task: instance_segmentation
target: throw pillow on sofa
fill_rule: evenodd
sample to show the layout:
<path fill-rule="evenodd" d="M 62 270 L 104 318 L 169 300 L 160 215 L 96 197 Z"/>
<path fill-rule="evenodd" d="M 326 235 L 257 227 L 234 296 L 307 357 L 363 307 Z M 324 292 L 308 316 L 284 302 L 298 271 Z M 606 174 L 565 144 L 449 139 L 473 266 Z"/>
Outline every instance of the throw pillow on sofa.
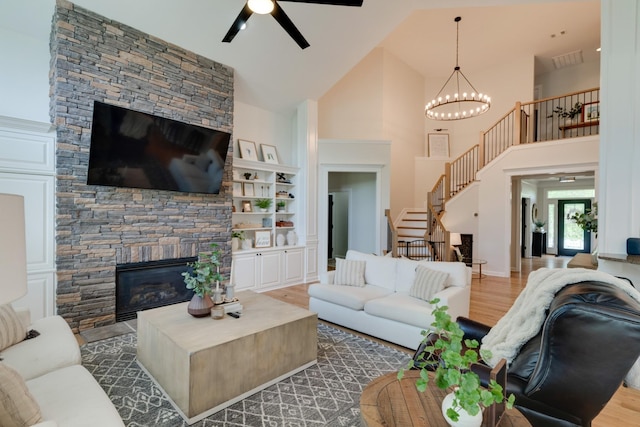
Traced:
<path fill-rule="evenodd" d="M 409 294 L 410 296 L 421 299 L 429 302 L 435 294 L 441 291 L 445 288 L 445 284 L 449 276 L 448 273 L 430 269 L 422 265 L 418 265 L 416 268 L 416 276 L 413 284 L 410 289 Z"/>
<path fill-rule="evenodd" d="M 10 368 L 3 363 L 0 363 L 0 425 L 4 427 L 15 427 L 30 426 L 42 421 L 42 418 L 39 406 L 29 391 L 23 378 L 14 370 Z"/>
<path fill-rule="evenodd" d="M 9 303 L 4 305 L 0 305 L 0 351 L 5 349 L 24 340 L 27 333 L 26 327 L 22 323 L 13 308 Z"/>
<path fill-rule="evenodd" d="M 334 278 L 334 285 L 344 285 L 361 287 L 365 285 L 365 280 L 364 275 L 366 263 L 365 261 L 353 260 L 348 260 L 337 258 L 336 261 L 336 272 Z"/>

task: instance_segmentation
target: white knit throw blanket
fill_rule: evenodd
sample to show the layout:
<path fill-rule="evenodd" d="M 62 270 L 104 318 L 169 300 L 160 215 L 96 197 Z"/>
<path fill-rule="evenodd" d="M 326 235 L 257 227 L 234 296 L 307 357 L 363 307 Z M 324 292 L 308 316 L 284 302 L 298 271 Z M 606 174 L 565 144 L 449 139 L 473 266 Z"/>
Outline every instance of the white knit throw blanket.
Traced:
<path fill-rule="evenodd" d="M 599 281 L 617 286 L 640 303 L 640 292 L 626 281 L 600 271 L 579 268 L 559 269 L 551 269 L 543 268 L 532 272 L 529 276 L 527 284 L 510 309 L 497 323 L 482 340 L 482 349 L 491 350 L 492 358 L 486 362 L 493 367 L 502 358 L 506 359 L 508 364 L 512 362 L 522 346 L 538 333 L 546 317 L 545 311 L 550 305 L 556 293 L 566 285 L 586 281 Z M 640 390 L 640 359 L 638 359 L 626 377 L 627 385 Z"/>

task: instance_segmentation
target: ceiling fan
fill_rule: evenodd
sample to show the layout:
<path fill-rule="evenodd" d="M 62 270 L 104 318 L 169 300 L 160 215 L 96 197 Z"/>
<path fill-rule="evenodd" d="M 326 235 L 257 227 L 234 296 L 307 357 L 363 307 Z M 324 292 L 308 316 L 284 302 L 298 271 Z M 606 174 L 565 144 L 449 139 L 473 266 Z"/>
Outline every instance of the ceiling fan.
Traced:
<path fill-rule="evenodd" d="M 271 14 L 300 47 L 304 49 L 310 46 L 308 42 L 296 27 L 280 6 L 276 0 L 248 0 L 244 7 L 223 39 L 222 42 L 231 42 L 233 39 L 246 23 L 249 18 L 253 13 L 264 14 Z M 362 6 L 363 0 L 278 0 L 281 1 L 286 1 L 302 3 L 309 3 L 329 5 L 348 6 Z"/>

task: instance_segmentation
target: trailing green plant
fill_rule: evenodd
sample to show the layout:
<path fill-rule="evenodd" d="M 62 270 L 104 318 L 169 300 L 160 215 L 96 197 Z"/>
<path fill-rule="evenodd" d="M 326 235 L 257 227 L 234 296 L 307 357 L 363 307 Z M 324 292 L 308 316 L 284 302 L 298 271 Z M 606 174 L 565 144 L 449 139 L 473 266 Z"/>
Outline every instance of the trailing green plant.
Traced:
<path fill-rule="evenodd" d="M 598 202 L 594 203 L 592 208 L 588 209 L 583 213 L 575 213 L 569 218 L 574 221 L 575 221 L 577 225 L 585 231 L 594 232 L 597 239 L 598 226 L 597 211 L 597 203 Z"/>
<path fill-rule="evenodd" d="M 560 118 L 567 118 L 572 119 L 579 115 L 582 111 L 582 103 L 576 102 L 574 106 L 568 110 L 564 107 L 560 106 L 556 106 L 548 117 L 549 118 L 553 117 L 553 114 L 556 114 Z"/>
<path fill-rule="evenodd" d="M 268 198 L 263 198 L 265 199 L 257 199 L 255 202 L 255 203 L 259 208 L 263 209 L 267 209 L 271 206 L 272 202 L 272 199 Z"/>
<path fill-rule="evenodd" d="M 201 297 L 211 294 L 212 290 L 212 286 L 217 281 L 221 281 L 225 278 L 220 274 L 219 270 L 222 260 L 221 261 L 222 254 L 216 243 L 212 243 L 211 246 L 212 251 L 209 253 L 201 253 L 198 260 L 188 264 L 193 269 L 193 273 L 187 272 L 182 273 L 187 289 L 193 290 L 195 294 Z"/>
<path fill-rule="evenodd" d="M 435 319 L 432 323 L 432 332 L 438 335 L 437 339 L 432 345 L 427 345 L 418 359 L 425 361 L 417 366 L 414 359 L 408 362 L 407 366 L 398 372 L 398 380 L 403 378 L 405 369 L 410 369 L 415 367 L 420 369 L 420 377 L 416 381 L 416 388 L 421 392 L 425 391 L 430 380 L 428 367 L 435 367 L 433 381 L 438 388 L 453 390 L 454 397 L 452 405 L 447 411 L 447 416 L 454 421 L 459 420 L 459 410 L 464 409 L 469 415 L 476 415 L 483 408 L 504 401 L 504 394 L 503 387 L 494 380 L 490 381 L 487 388 L 481 386 L 480 378 L 477 374 L 471 371 L 471 365 L 478 363 L 480 352 L 486 358 L 490 357 L 490 352 L 486 350 L 478 350 L 480 344 L 475 340 L 464 340 L 464 333 L 458 324 L 452 320 L 447 311 L 448 306 L 438 306 L 440 299 L 435 299 L 429 302 L 435 307 L 432 313 Z M 515 400 L 514 396 L 510 394 L 505 403 L 508 408 L 512 408 Z M 424 338 L 422 342 L 429 344 L 428 338 L 429 333 L 423 331 Z"/>

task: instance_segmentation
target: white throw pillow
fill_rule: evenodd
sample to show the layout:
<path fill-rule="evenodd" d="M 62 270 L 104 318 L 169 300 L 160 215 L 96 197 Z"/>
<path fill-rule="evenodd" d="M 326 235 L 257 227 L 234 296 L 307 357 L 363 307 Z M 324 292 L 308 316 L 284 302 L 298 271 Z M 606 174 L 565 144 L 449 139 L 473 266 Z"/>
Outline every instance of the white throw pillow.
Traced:
<path fill-rule="evenodd" d="M 416 268 L 416 276 L 413 284 L 409 292 L 410 296 L 421 299 L 429 302 L 435 294 L 441 291 L 445 288 L 445 283 L 449 277 L 449 273 L 432 270 L 422 265 L 418 265 Z"/>
<path fill-rule="evenodd" d="M 6 304 L 4 305 L 0 305 L 0 351 L 22 341 L 26 338 L 27 330 L 20 320 L 20 319 L 10 304 Z"/>
<path fill-rule="evenodd" d="M 344 285 L 361 287 L 365 285 L 365 280 L 364 275 L 366 263 L 365 261 L 349 260 L 338 258 L 336 260 L 336 272 L 334 278 L 334 285 Z"/>

